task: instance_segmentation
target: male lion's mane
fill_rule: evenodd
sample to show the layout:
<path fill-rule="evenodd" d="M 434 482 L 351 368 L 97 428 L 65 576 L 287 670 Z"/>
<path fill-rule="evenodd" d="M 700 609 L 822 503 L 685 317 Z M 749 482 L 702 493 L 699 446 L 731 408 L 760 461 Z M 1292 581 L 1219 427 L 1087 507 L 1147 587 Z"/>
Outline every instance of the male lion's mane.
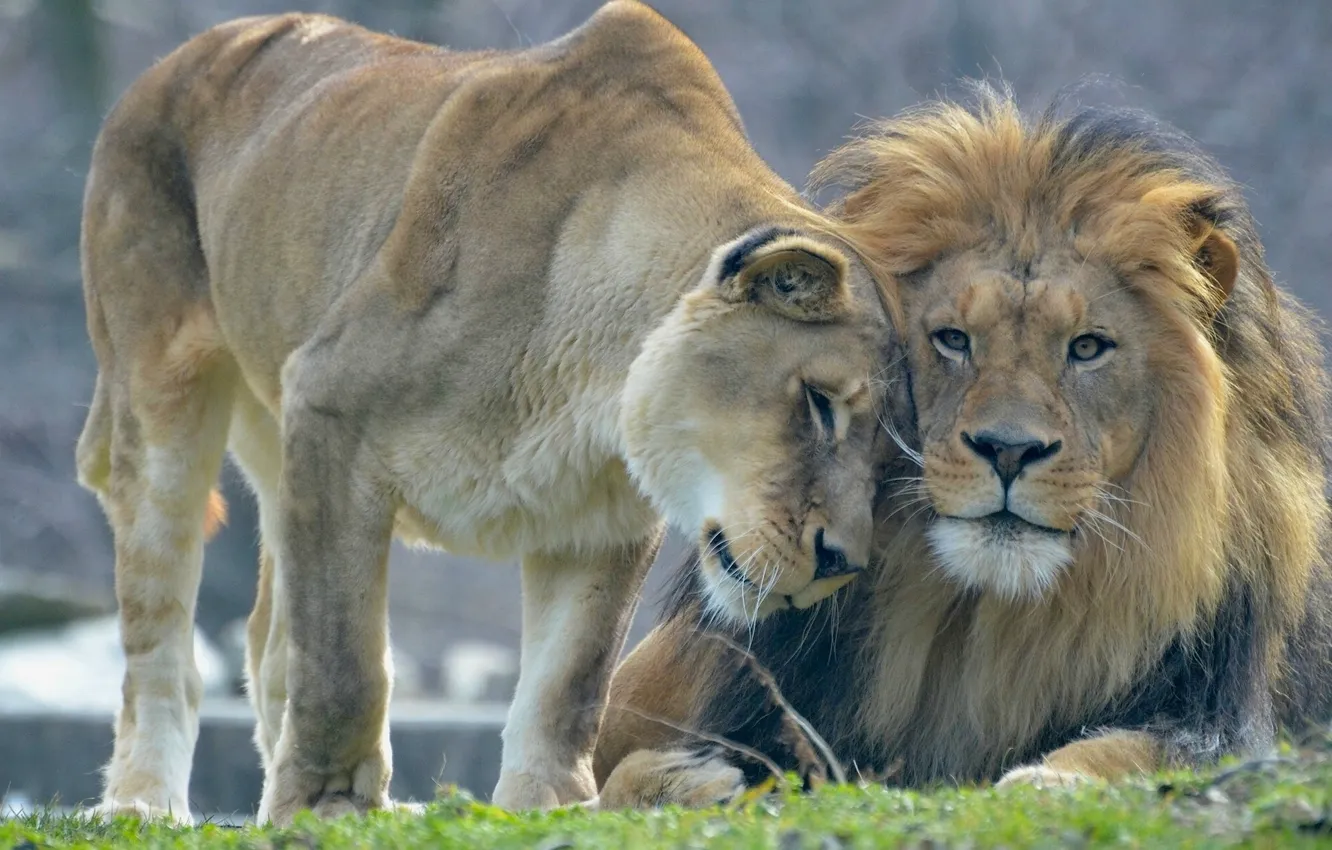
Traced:
<path fill-rule="evenodd" d="M 1132 281 L 1134 271 L 1151 267 L 1168 284 L 1140 294 L 1149 304 L 1196 329 L 1215 368 L 1211 383 L 1186 360 L 1156 364 L 1155 376 L 1180 392 L 1155 426 L 1119 520 L 1128 530 L 1114 546 L 1080 546 L 1077 561 L 1043 602 L 1010 602 L 951 585 L 931 573 L 920 506 L 899 498 L 893 479 L 918 474 L 905 452 L 885 475 L 877 514 L 883 527 L 873 567 L 836 598 L 808 611 L 784 611 L 733 635 L 773 672 L 786 698 L 820 730 L 848 766 L 910 785 L 937 780 L 985 780 L 1102 729 L 1133 730 L 1151 735 L 1170 764 L 1197 764 L 1270 746 L 1279 725 L 1295 728 L 1332 710 L 1332 575 L 1327 567 L 1327 385 L 1316 319 L 1273 283 L 1255 224 L 1236 183 L 1186 135 L 1142 113 L 1120 108 L 1072 106 L 1062 99 L 1034 121 L 1021 115 L 1010 93 L 979 83 L 970 103 L 938 102 L 879 124 L 829 157 L 814 173 L 815 187 L 838 185 L 847 193 L 835 204 L 852 242 L 891 279 L 911 275 L 943 255 L 997 232 L 1019 242 L 1040 225 L 1075 229 L 1086 224 L 1100 236 L 1090 255 Z M 763 752 L 794 770 L 799 761 L 784 737 L 781 714 L 735 655 L 703 637 L 692 569 L 682 570 L 665 613 L 674 667 L 695 677 L 693 725 Z M 1239 247 L 1240 272 L 1229 298 L 1221 302 L 1193 254 L 1199 224 L 1226 234 Z M 919 688 L 885 700 L 888 642 L 906 637 L 919 645 Z M 913 443 L 909 376 L 903 375 L 905 403 L 893 418 L 906 443 Z M 1219 479 L 1227 497 L 1217 501 L 1197 488 Z M 746 764 L 750 781 L 765 775 L 762 765 Z M 1183 208 L 1192 222 L 1164 212 Z"/>

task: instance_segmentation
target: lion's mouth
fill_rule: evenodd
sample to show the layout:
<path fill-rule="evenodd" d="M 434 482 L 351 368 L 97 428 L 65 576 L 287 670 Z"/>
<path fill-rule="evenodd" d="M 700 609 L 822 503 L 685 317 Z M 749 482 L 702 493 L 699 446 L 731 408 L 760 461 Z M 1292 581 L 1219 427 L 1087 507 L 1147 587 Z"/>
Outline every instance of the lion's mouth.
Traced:
<path fill-rule="evenodd" d="M 1073 562 L 1073 551 L 1070 533 L 1037 523 L 1033 523 L 1013 511 L 1001 510 L 984 516 L 968 518 L 941 516 L 928 528 L 927 533 L 936 562 L 945 574 L 967 586 L 992 592 L 1005 599 L 1039 599 Z"/>
<path fill-rule="evenodd" d="M 1004 508 L 993 513 L 971 520 L 986 526 L 989 531 L 997 536 L 1014 537 L 1028 531 L 1035 531 L 1050 535 L 1067 536 L 1068 532 L 1030 521 L 1008 509 Z"/>

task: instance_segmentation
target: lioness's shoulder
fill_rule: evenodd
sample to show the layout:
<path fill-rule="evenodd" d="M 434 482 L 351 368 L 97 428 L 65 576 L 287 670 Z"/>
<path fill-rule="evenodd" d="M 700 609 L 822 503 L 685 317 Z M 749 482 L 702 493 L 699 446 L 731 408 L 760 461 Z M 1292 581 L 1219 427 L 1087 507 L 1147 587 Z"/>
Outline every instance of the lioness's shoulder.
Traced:
<path fill-rule="evenodd" d="M 567 81 L 601 93 L 612 91 L 648 94 L 647 101 L 666 108 L 662 113 L 680 117 L 686 114 L 696 119 L 720 106 L 730 124 L 741 128 L 739 113 L 709 58 L 681 29 L 639 0 L 614 0 L 602 6 L 585 24 L 561 38 L 519 56 L 522 60 L 532 56 L 558 60 Z"/>

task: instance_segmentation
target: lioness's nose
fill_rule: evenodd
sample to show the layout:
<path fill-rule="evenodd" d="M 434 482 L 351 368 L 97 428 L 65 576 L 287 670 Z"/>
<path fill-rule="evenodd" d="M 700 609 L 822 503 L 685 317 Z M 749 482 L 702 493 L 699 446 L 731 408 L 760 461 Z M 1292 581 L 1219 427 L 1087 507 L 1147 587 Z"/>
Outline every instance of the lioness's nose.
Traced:
<path fill-rule="evenodd" d="M 815 534 L 814 542 L 815 564 L 814 580 L 816 580 L 850 574 L 858 572 L 864 568 L 864 564 L 853 564 L 843 549 L 835 545 L 830 545 L 825 536 L 825 530 L 821 527 Z"/>
<path fill-rule="evenodd" d="M 1059 439 L 1049 444 L 1024 433 L 1000 433 L 993 431 L 982 431 L 973 436 L 963 432 L 962 439 L 972 451 L 989 462 L 997 473 L 1006 490 L 1023 470 L 1032 463 L 1051 457 L 1060 450 L 1062 443 Z"/>

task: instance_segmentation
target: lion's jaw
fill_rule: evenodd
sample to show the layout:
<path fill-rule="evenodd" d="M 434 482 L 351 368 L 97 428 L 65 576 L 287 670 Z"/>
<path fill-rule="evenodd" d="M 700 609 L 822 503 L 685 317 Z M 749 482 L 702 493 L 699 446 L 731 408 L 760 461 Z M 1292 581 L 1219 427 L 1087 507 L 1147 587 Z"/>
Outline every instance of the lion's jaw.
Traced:
<path fill-rule="evenodd" d="M 941 569 L 952 579 L 970 587 L 989 590 L 1007 599 L 1039 598 L 1074 560 L 1071 535 L 1040 528 L 1011 515 L 970 520 L 939 516 L 927 529 L 927 536 Z"/>

